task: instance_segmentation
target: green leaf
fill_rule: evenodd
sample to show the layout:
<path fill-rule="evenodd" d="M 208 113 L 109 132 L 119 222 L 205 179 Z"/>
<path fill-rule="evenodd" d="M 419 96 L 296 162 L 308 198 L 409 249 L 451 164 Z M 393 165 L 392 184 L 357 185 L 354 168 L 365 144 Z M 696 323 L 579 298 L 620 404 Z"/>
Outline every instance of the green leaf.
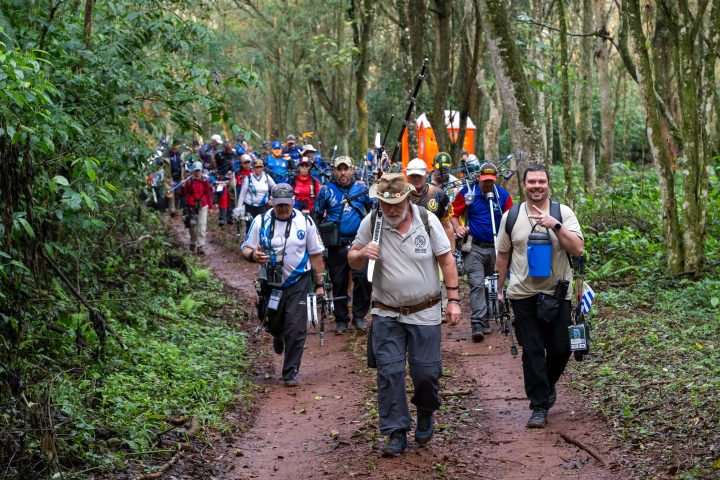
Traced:
<path fill-rule="evenodd" d="M 57 175 L 51 180 L 55 183 L 59 185 L 65 186 L 69 186 L 69 182 L 68 181 L 65 177 L 60 175 Z"/>
<path fill-rule="evenodd" d="M 80 194 L 85 202 L 89 209 L 93 211 L 96 210 L 97 206 L 96 202 L 91 198 L 84 192 L 81 192 Z"/>
<path fill-rule="evenodd" d="M 710 300 L 711 306 L 713 307 L 717 307 L 720 303 L 720 298 L 716 297 L 712 297 Z"/>
<path fill-rule="evenodd" d="M 24 229 L 28 236 L 29 236 L 34 239 L 35 238 L 35 234 L 33 229 L 29 222 L 24 218 L 18 218 L 17 220 Z"/>

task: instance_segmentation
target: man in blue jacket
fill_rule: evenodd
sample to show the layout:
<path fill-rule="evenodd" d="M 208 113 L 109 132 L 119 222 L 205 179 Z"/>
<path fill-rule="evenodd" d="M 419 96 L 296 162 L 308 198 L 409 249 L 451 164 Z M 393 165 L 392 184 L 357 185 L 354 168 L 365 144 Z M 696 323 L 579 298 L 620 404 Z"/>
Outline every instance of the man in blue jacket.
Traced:
<path fill-rule="evenodd" d="M 334 313 L 336 320 L 335 334 L 341 335 L 347 332 L 349 321 L 347 302 L 348 278 L 351 273 L 353 282 L 352 301 L 352 320 L 357 330 L 366 331 L 368 326 L 364 318 L 370 308 L 371 287 L 367 277 L 367 268 L 360 270 L 351 270 L 346 256 L 356 235 L 361 222 L 371 209 L 372 202 L 368 195 L 368 186 L 363 182 L 355 180 L 355 169 L 352 158 L 345 156 L 336 158 L 333 164 L 334 178 L 321 187 L 314 206 L 313 212 L 324 243 L 328 251 L 328 266 L 333 288 L 333 297 L 344 297 L 334 301 Z M 358 196 L 349 202 L 344 199 Z"/>
<path fill-rule="evenodd" d="M 464 186 L 458 193 L 453 203 L 453 225 L 456 235 L 462 238 L 469 234 L 472 238 L 469 251 L 463 250 L 463 258 L 470 288 L 471 324 L 472 339 L 476 342 L 482 341 L 485 335 L 492 333 L 487 316 L 487 309 L 485 289 L 485 277 L 494 273 L 496 258 L 495 236 L 504 212 L 510 209 L 513 203 L 509 192 L 495 183 L 497 179 L 497 169 L 492 163 L 486 163 L 480 166 L 480 173 L 476 182 L 468 186 Z M 459 224 L 458 217 L 465 215 L 465 227 Z"/>
<path fill-rule="evenodd" d="M 289 163 L 284 157 L 282 150 L 282 143 L 276 140 L 271 143 L 271 154 L 266 157 L 265 162 L 268 174 L 272 177 L 276 184 L 284 183 L 288 183 Z"/>

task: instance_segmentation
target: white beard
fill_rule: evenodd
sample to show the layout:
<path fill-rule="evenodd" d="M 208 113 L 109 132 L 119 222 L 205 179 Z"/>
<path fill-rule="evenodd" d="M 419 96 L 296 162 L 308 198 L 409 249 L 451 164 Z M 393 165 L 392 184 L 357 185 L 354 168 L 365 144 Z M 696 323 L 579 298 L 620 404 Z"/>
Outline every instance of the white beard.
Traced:
<path fill-rule="evenodd" d="M 384 218 L 393 228 L 397 228 L 406 218 L 408 214 L 409 208 L 409 203 L 406 203 L 403 211 L 400 215 L 391 217 L 386 215 L 385 214 Z"/>

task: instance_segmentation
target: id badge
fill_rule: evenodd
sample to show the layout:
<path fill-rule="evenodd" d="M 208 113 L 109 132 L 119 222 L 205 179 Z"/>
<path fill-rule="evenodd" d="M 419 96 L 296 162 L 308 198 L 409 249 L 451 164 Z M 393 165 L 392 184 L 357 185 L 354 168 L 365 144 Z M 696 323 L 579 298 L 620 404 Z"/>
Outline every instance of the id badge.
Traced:
<path fill-rule="evenodd" d="M 572 325 L 568 327 L 569 332 L 570 344 L 570 350 L 574 352 L 575 351 L 583 351 L 587 349 L 587 338 L 585 326 L 583 323 L 578 325 Z"/>
<path fill-rule="evenodd" d="M 269 300 L 268 305 L 269 310 L 277 311 L 282 295 L 282 291 L 278 289 L 272 289 Z"/>

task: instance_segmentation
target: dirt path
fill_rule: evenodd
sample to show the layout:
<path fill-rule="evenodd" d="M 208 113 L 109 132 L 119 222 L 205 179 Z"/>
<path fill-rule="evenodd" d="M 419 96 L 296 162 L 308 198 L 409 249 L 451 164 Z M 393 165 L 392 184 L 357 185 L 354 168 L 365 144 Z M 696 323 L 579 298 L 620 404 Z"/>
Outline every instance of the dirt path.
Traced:
<path fill-rule="evenodd" d="M 334 336 L 330 324 L 324 347 L 319 347 L 318 334 L 309 335 L 300 373 L 301 387 L 292 389 L 283 387 L 279 378 L 282 357 L 272 353 L 270 338 L 266 333 L 253 344 L 262 351 L 255 360 L 256 378 L 261 386 L 252 424 L 245 426 L 244 433 L 215 444 L 213 453 L 202 458 L 214 458 L 213 471 L 223 479 L 270 478 L 375 478 L 420 479 L 443 478 L 545 479 L 560 478 L 587 479 L 621 479 L 629 478 L 622 465 L 622 452 L 597 414 L 584 406 L 583 398 L 560 383 L 557 405 L 551 410 L 547 427 L 542 430 L 529 430 L 524 427 L 530 413 L 524 393 L 520 358 L 510 356 L 508 339 L 495 332 L 480 344 L 471 343 L 469 336 L 469 314 L 464 310 L 464 319 L 458 327 L 443 329 L 443 376 L 441 388 L 444 405 L 435 417 L 439 427 L 429 447 L 423 448 L 415 444 L 410 431 L 408 451 L 399 459 L 381 459 L 377 450 L 384 440 L 378 435 L 373 371 L 365 367 L 363 335 Z M 222 281 L 236 290 L 241 301 L 247 304 L 255 298 L 253 283 L 257 267 L 239 258 L 238 248 L 227 248 L 232 242 L 229 226 L 222 232 L 211 226 L 204 261 Z M 563 436 L 591 447 L 601 458 L 605 465 L 583 450 L 565 440 Z M 179 238 L 187 243 L 187 233 L 178 222 L 174 226 Z"/>

